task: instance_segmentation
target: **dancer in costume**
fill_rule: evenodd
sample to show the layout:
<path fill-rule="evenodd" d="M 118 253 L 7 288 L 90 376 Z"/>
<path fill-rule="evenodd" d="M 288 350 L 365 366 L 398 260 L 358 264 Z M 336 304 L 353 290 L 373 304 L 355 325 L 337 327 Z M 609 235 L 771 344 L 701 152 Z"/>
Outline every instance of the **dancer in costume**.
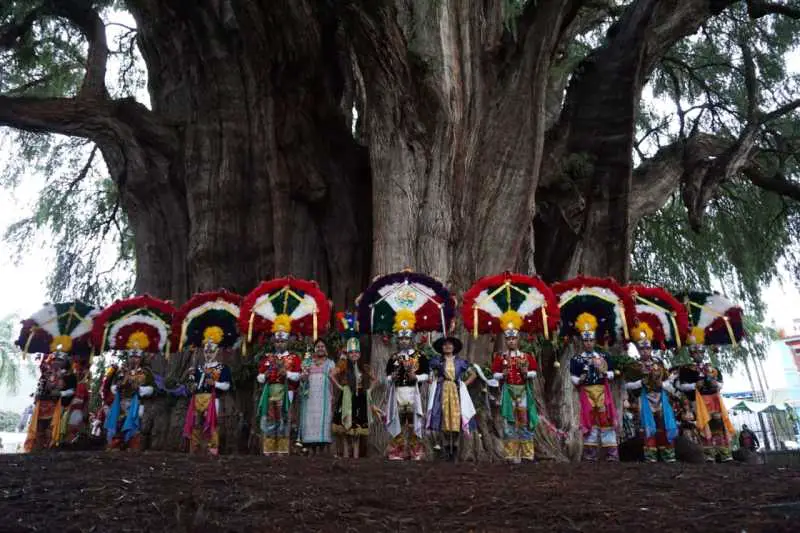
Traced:
<path fill-rule="evenodd" d="M 172 322 L 176 310 L 171 303 L 146 295 L 116 301 L 101 312 L 94 321 L 92 334 L 94 345 L 102 352 L 107 349 L 122 353 L 122 364 L 109 376 L 110 390 L 114 397 L 104 423 L 109 450 L 138 450 L 147 446 L 145 431 L 151 418 L 149 404 L 155 392 L 155 381 L 153 373 L 149 366 L 150 357 L 169 352 Z"/>
<path fill-rule="evenodd" d="M 203 332 L 203 351 L 204 363 L 191 369 L 189 389 L 192 394 L 184 426 L 183 436 L 190 439 L 190 453 L 194 454 L 201 453 L 204 445 L 209 455 L 218 456 L 220 443 L 218 424 L 218 418 L 221 412 L 221 400 L 231 387 L 231 375 L 230 368 L 217 360 L 219 353 L 219 346 L 223 336 L 223 330 L 218 326 L 210 326 Z"/>
<path fill-rule="evenodd" d="M 391 460 L 403 460 L 408 458 L 421 461 L 424 457 L 423 429 L 424 415 L 419 386 L 427 381 L 429 364 L 427 356 L 414 347 L 414 327 L 416 319 L 412 311 L 406 309 L 396 312 L 394 329 L 396 337 L 397 351 L 387 360 L 386 373 L 389 389 L 386 422 L 387 430 L 392 438 L 387 448 L 387 457 Z"/>
<path fill-rule="evenodd" d="M 293 320 L 286 314 L 275 317 L 273 324 L 273 351 L 264 356 L 259 365 L 258 382 L 264 385 L 258 407 L 258 414 L 262 436 L 262 451 L 264 455 L 285 455 L 289 454 L 290 430 L 290 409 L 295 397 L 301 375 L 301 358 L 296 354 L 288 351 L 288 344 Z"/>
<path fill-rule="evenodd" d="M 315 282 L 288 277 L 264 281 L 243 299 L 239 321 L 239 330 L 246 333 L 245 341 L 249 343 L 255 338 L 262 339 L 271 334 L 273 338 L 273 351 L 262 357 L 259 366 L 258 382 L 264 385 L 258 405 L 257 413 L 262 435 L 262 450 L 265 455 L 285 455 L 289 453 L 289 443 L 297 424 L 295 424 L 298 403 L 296 396 L 302 365 L 301 358 L 288 350 L 289 334 L 317 339 L 327 327 L 330 320 L 330 303 Z M 301 443 L 295 442 L 301 448 Z"/>
<path fill-rule="evenodd" d="M 473 418 L 476 412 L 467 388 L 477 377 L 467 361 L 458 356 L 463 346 L 458 338 L 448 336 L 437 339 L 432 346 L 439 355 L 430 360 L 431 385 L 428 392 L 429 398 L 427 420 L 427 429 L 437 434 L 444 447 L 446 460 L 453 461 L 458 457 L 458 446 L 461 433 L 469 434 L 470 429 L 474 429 Z"/>
<path fill-rule="evenodd" d="M 479 333 L 504 336 L 506 349 L 502 353 L 495 353 L 491 359 L 492 379 L 500 382 L 500 412 L 503 422 L 504 456 L 506 460 L 516 463 L 526 460 L 533 461 L 535 454 L 533 436 L 539 421 L 534 391 L 534 380 L 537 370 L 537 362 L 534 354 L 520 351 L 520 334 L 539 335 L 548 340 L 559 323 L 560 312 L 557 299 L 550 287 L 537 277 L 508 272 L 480 279 L 465 293 L 462 311 L 465 326 L 477 337 Z"/>
<path fill-rule="evenodd" d="M 322 339 L 317 339 L 314 344 L 314 351 L 313 356 L 309 364 L 303 366 L 301 376 L 302 386 L 300 430 L 300 436 L 303 446 L 315 455 L 322 452 L 326 452 L 332 440 L 333 396 L 334 385 L 338 388 L 338 384 L 333 380 L 333 371 L 336 365 L 328 356 L 327 346 Z"/>
<path fill-rule="evenodd" d="M 603 447 L 606 451 L 606 460 L 611 461 L 619 461 L 616 427 L 616 410 L 609 382 L 614 379 L 613 365 L 608 354 L 597 349 L 595 344 L 597 324 L 597 319 L 589 313 L 583 313 L 576 318 L 575 326 L 581 333 L 583 348 L 582 352 L 572 357 L 570 364 L 571 381 L 578 388 L 581 408 L 580 420 L 584 439 L 583 461 L 595 462 L 598 457 L 598 447 Z"/>
<path fill-rule="evenodd" d="M 391 438 L 386 450 L 388 458 L 392 460 L 423 460 L 425 447 L 422 441 L 425 422 L 420 390 L 420 386 L 427 381 L 429 362 L 427 356 L 415 349 L 415 333 L 440 332 L 444 335 L 451 329 L 455 311 L 455 300 L 443 284 L 432 277 L 406 270 L 376 278 L 366 290 L 357 298 L 359 326 L 362 331 L 373 334 L 395 334 L 397 349 L 386 364 L 387 396 L 385 408 L 381 410 L 385 425 Z"/>
<path fill-rule="evenodd" d="M 151 397 L 154 392 L 154 378 L 152 372 L 147 365 L 141 346 L 148 347 L 147 337 L 143 333 L 140 335 L 132 334 L 129 343 L 130 348 L 123 354 L 124 362 L 115 374 L 110 388 L 114 398 L 105 423 L 105 427 L 109 450 L 141 450 L 141 429 L 145 408 L 145 399 Z"/>
<path fill-rule="evenodd" d="M 500 412 L 503 420 L 504 453 L 506 461 L 518 463 L 524 460 L 533 461 L 535 455 L 533 434 L 538 421 L 538 414 L 534 397 L 532 381 L 536 377 L 537 363 L 533 354 L 520 351 L 519 334 L 523 319 L 516 311 L 509 310 L 501 318 L 501 322 L 504 326 L 505 351 L 492 357 L 492 370 L 494 379 L 502 380 Z"/>
<path fill-rule="evenodd" d="M 643 321 L 633 332 L 633 338 L 638 338 L 637 346 L 640 357 L 638 363 L 640 379 L 626 384 L 630 405 L 635 405 L 636 421 L 644 442 L 644 458 L 646 462 L 657 462 L 659 458 L 666 463 L 675 462 L 674 442 L 678 434 L 678 426 L 672 407 L 670 395 L 673 389 L 669 381 L 669 373 L 662 360 L 652 354 L 652 344 L 653 330 Z"/>
<path fill-rule="evenodd" d="M 79 301 L 62 303 L 47 304 L 22 323 L 22 328 L 16 343 L 23 353 L 50 354 L 43 358 L 40 367 L 42 373 L 35 395 L 35 405 L 25 444 L 26 452 L 75 442 L 85 423 L 85 412 L 88 401 L 88 389 L 84 380 L 91 352 L 90 335 L 98 310 Z"/>
<path fill-rule="evenodd" d="M 704 329 L 695 326 L 687 340 L 690 355 L 694 363 L 680 366 L 678 376 L 678 388 L 686 395 L 694 410 L 696 427 L 701 437 L 706 461 L 714 462 L 717 455 L 723 463 L 733 460 L 730 445 L 730 438 L 734 433 L 734 428 L 730 420 L 720 393 L 722 386 L 722 375 L 720 370 L 705 362 Z"/>
<path fill-rule="evenodd" d="M 359 338 L 348 338 L 345 349 L 346 359 L 341 359 L 335 370 L 335 378 L 341 389 L 334 415 L 332 428 L 344 457 L 358 458 L 362 456 L 362 440 L 368 436 L 370 414 L 369 410 L 371 385 L 377 381 L 370 367 L 362 361 Z"/>
<path fill-rule="evenodd" d="M 26 452 L 37 451 L 58 445 L 60 438 L 63 413 L 71 401 L 75 390 L 75 385 L 67 375 L 67 370 L 69 363 L 67 354 L 62 351 L 62 344 L 54 346 L 54 353 L 44 357 L 40 366 L 40 377 L 35 395 L 35 406 L 24 447 Z"/>
<path fill-rule="evenodd" d="M 219 359 L 225 352 L 234 349 L 240 339 L 238 324 L 242 297 L 224 290 L 196 294 L 180 307 L 174 317 L 172 330 L 180 333 L 177 350 L 182 351 L 186 345 L 196 354 L 202 350 L 203 360 L 188 370 L 189 379 L 188 388 L 192 395 L 188 407 L 182 435 L 191 442 L 189 449 L 192 454 L 202 453 L 204 447 L 209 455 L 218 456 L 220 449 L 220 419 L 223 415 L 223 402 L 231 386 L 231 370 Z"/>

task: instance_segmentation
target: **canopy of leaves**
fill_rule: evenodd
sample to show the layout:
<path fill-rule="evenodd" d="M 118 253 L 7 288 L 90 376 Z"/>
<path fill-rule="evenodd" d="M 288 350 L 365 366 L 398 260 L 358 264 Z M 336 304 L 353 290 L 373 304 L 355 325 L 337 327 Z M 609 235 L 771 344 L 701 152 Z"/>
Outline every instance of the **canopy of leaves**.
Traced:
<path fill-rule="evenodd" d="M 748 16 L 746 2 L 740 2 L 707 21 L 698 34 L 682 41 L 670 50 L 654 72 L 649 86 L 655 99 L 643 102 L 638 127 L 640 133 L 638 157 L 646 158 L 662 147 L 686 139 L 696 131 L 710 132 L 734 143 L 750 124 L 777 110 L 784 111 L 759 128 L 753 150 L 761 171 L 795 183 L 800 179 L 797 144 L 800 125 L 796 98 L 800 91 L 800 23 L 789 17 L 767 17 L 752 19 Z M 800 224 L 800 207 L 797 202 L 756 186 L 742 174 L 723 183 L 704 210 L 704 227 L 698 232 L 692 230 L 677 192 L 659 213 L 644 219 L 636 229 L 632 265 L 633 277 L 637 280 L 677 288 L 723 286 L 730 296 L 745 303 L 759 317 L 763 307 L 759 289 L 775 278 L 783 266 L 800 279 L 800 251 L 798 240 Z"/>

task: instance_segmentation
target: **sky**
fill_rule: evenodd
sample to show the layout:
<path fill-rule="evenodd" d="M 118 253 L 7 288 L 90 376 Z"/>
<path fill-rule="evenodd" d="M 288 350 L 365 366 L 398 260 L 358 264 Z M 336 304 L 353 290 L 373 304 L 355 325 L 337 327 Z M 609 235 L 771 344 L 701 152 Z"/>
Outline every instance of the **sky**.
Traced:
<path fill-rule="evenodd" d="M 0 279 L 7 280 L 0 302 L 0 318 L 13 313 L 21 318 L 29 316 L 36 311 L 48 300 L 46 296 L 46 280 L 54 255 L 54 250 L 48 241 L 31 248 L 31 252 L 18 263 L 13 262 L 14 254 L 7 243 L 0 241 L 5 253 L 0 253 Z M 785 278 L 774 282 L 764 289 L 763 298 L 767 306 L 766 323 L 780 329 L 791 331 L 794 318 L 800 318 L 800 293 L 792 280 Z M 14 191 L 4 190 L 0 202 L 0 235 L 11 224 L 30 214 L 39 192 L 44 185 L 44 175 L 28 175 Z M 28 395 L 35 386 L 35 381 L 30 372 L 24 371 L 21 386 L 15 395 L 0 389 L 0 408 L 21 411 L 28 402 Z M 726 390 L 749 390 L 749 386 L 742 373 L 736 373 L 726 384 Z M 765 364 L 767 378 L 782 371 L 776 357 L 771 356 Z M 8 151 L 7 138 L 0 127 L 0 168 L 6 164 L 5 158 Z M 135 24 L 131 17 L 124 14 L 112 14 L 113 21 L 130 26 Z M 794 71 L 800 70 L 800 51 L 789 59 Z M 125 31 L 121 27 L 108 26 L 109 42 L 113 42 L 113 33 Z M 137 95 L 138 100 L 148 105 L 148 95 L 143 89 Z M 115 77 L 113 63 L 109 69 L 109 82 Z"/>

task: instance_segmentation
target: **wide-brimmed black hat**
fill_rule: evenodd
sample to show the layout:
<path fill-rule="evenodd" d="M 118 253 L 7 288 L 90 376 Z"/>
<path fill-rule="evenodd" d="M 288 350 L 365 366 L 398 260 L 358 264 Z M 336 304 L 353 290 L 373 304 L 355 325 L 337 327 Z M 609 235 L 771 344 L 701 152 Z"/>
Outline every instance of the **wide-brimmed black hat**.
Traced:
<path fill-rule="evenodd" d="M 443 346 L 445 342 L 451 342 L 454 347 L 454 354 L 458 354 L 462 350 L 463 346 L 462 342 L 458 338 L 449 336 L 437 339 L 433 344 L 434 350 L 440 354 L 443 354 Z"/>

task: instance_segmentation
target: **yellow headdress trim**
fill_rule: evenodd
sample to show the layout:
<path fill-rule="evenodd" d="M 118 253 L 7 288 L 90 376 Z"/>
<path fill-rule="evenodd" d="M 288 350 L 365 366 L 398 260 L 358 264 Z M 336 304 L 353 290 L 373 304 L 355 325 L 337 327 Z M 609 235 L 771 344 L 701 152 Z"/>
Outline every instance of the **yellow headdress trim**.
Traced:
<path fill-rule="evenodd" d="M 146 351 L 150 344 L 150 340 L 146 333 L 142 331 L 134 331 L 129 337 L 126 343 L 126 349 L 133 350 L 137 349 L 142 351 Z"/>
<path fill-rule="evenodd" d="M 576 329 L 581 333 L 589 331 L 595 332 L 598 326 L 598 322 L 596 317 L 590 313 L 584 312 L 579 315 L 576 319 L 575 324 Z"/>
<path fill-rule="evenodd" d="M 690 331 L 687 341 L 687 345 L 703 345 L 705 342 L 705 332 L 703 328 L 696 326 Z"/>
<path fill-rule="evenodd" d="M 523 318 L 517 311 L 513 310 L 508 310 L 501 315 L 500 318 L 501 330 L 507 330 L 511 329 L 519 331 L 521 327 L 523 322 Z"/>
<path fill-rule="evenodd" d="M 204 329 L 203 336 L 203 343 L 210 341 L 218 345 L 220 344 L 224 336 L 224 333 L 221 327 L 217 326 L 210 326 Z"/>
<path fill-rule="evenodd" d="M 280 314 L 274 319 L 272 326 L 272 333 L 281 332 L 290 333 L 291 331 L 292 320 L 290 316 L 286 314 Z"/>
<path fill-rule="evenodd" d="M 61 345 L 61 352 L 69 353 L 72 347 L 72 338 L 68 335 L 61 335 L 53 338 L 50 344 L 50 349 L 51 353 L 58 351 L 58 346 Z"/>
<path fill-rule="evenodd" d="M 652 341 L 653 339 L 654 333 L 652 329 L 647 322 L 641 321 L 632 331 L 632 338 L 634 342 L 639 342 L 643 340 Z"/>
<path fill-rule="evenodd" d="M 403 330 L 409 330 L 413 331 L 415 327 L 416 319 L 415 313 L 409 309 L 401 309 L 397 311 L 394 321 L 393 329 L 394 333 Z"/>

